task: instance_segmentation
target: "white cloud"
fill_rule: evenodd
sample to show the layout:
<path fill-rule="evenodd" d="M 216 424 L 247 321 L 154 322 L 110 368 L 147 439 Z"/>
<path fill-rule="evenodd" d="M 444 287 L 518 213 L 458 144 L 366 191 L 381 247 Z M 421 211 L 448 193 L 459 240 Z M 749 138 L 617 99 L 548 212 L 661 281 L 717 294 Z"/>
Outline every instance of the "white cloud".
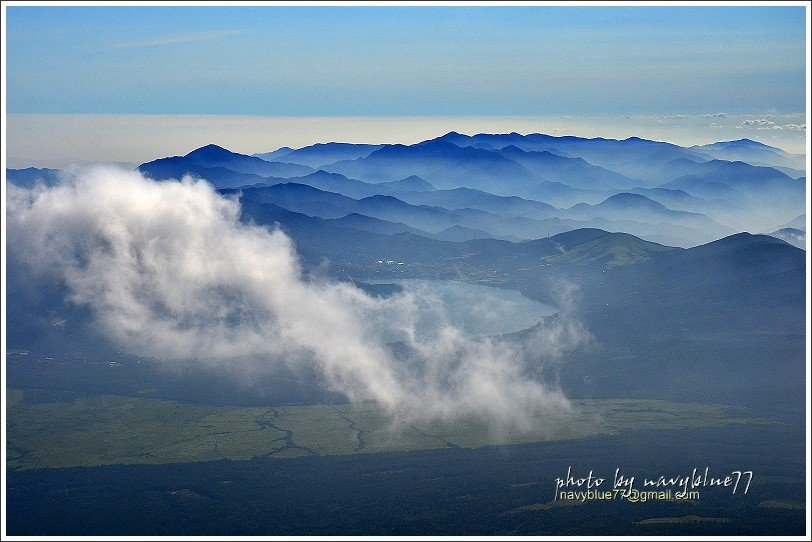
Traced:
<path fill-rule="evenodd" d="M 780 124 L 767 119 L 761 118 L 759 119 L 749 119 L 742 122 L 741 127 L 748 127 L 760 130 L 785 130 L 806 131 L 806 124 L 798 124 L 792 123 L 784 124 Z"/>
<path fill-rule="evenodd" d="M 491 338 L 474 339 L 448 323 L 441 306 L 411 291 L 385 299 L 371 297 L 352 285 L 307 276 L 300 266 L 293 243 L 283 232 L 241 223 L 239 202 L 221 197 L 204 181 L 153 182 L 134 172 L 111 167 L 97 167 L 73 171 L 56 187 L 24 190 L 8 186 L 8 243 L 37 273 L 52 274 L 68 287 L 71 302 L 91 308 L 102 333 L 131 352 L 225 366 L 236 372 L 249 373 L 282 364 L 316 366 L 326 386 L 354 401 L 372 400 L 397 416 L 450 420 L 477 415 L 497 426 L 526 427 L 534 413 L 566 409 L 567 401 L 557 388 L 532 377 L 544 364 L 556 364 L 568 350 L 581 344 L 589 335 L 566 311 L 569 294 L 563 293 L 561 315 L 551 324 L 538 328 L 523 342 Z M 393 337 L 405 343 L 408 354 L 395 356 L 389 342 Z M 427 319 L 432 322 L 432 334 L 422 337 L 416 331 Z"/>

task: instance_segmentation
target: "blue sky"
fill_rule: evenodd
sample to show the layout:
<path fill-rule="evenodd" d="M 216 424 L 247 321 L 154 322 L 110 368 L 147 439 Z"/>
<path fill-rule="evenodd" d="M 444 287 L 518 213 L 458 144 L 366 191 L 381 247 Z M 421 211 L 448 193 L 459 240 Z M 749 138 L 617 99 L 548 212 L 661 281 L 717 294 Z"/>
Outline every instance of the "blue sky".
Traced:
<path fill-rule="evenodd" d="M 321 7 L 11 7 L 7 9 L 7 92 L 9 113 L 204 114 L 289 116 L 479 116 L 695 114 L 723 111 L 735 114 L 805 112 L 804 8 L 800 7 L 585 7 L 446 8 L 438 7 L 325 8 Z"/>

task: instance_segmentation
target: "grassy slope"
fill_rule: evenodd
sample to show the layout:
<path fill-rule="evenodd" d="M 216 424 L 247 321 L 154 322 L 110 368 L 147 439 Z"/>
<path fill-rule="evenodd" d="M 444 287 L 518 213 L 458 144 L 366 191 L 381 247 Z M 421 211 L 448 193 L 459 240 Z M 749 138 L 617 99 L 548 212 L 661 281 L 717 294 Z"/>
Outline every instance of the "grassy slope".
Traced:
<path fill-rule="evenodd" d="M 600 264 L 610 268 L 640 263 L 647 260 L 655 253 L 673 250 L 673 248 L 642 240 L 629 234 L 612 234 L 581 244 L 570 250 L 559 255 L 546 257 L 550 261 L 556 263 L 593 264 Z"/>
<path fill-rule="evenodd" d="M 267 455 L 280 458 L 310 455 L 336 455 L 434 449 L 457 446 L 467 448 L 495 445 L 575 439 L 598 434 L 611 434 L 630 429 L 674 429 L 690 427 L 718 427 L 731 424 L 760 422 L 738 417 L 731 409 L 716 405 L 625 400 L 573 402 L 572 413 L 556 421 L 537 419 L 536 427 L 527 432 L 497 434 L 486 425 L 471 421 L 452 424 L 396 422 L 371 404 L 302 406 L 274 408 L 256 408 L 193 404 L 118 396 L 100 396 L 67 402 L 31 403 L 22 390 L 11 390 L 8 406 L 8 466 L 14 469 L 47 467 L 92 466 L 108 464 L 155 464 L 225 459 L 245 459 Z"/>

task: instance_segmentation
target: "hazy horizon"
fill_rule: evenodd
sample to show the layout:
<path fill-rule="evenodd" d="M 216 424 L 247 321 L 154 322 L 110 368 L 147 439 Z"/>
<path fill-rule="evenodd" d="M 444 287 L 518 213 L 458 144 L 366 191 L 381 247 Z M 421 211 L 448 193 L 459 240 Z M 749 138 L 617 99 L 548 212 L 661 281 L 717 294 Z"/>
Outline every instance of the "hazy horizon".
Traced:
<path fill-rule="evenodd" d="M 599 137 L 621 139 L 634 136 L 688 146 L 747 138 L 793 153 L 803 153 L 806 145 L 805 115 L 801 113 L 733 114 L 720 112 L 703 114 L 595 116 L 477 117 L 432 116 L 424 117 L 291 117 L 224 115 L 150 115 L 8 114 L 7 168 L 42 167 L 59 168 L 71 163 L 114 162 L 133 166 L 160 157 L 185 154 L 197 147 L 212 143 L 246 154 L 269 152 L 284 146 L 296 148 L 333 141 L 356 143 L 394 143 L 411 144 L 455 131 L 471 135 L 477 133 L 544 133 L 555 136 Z"/>

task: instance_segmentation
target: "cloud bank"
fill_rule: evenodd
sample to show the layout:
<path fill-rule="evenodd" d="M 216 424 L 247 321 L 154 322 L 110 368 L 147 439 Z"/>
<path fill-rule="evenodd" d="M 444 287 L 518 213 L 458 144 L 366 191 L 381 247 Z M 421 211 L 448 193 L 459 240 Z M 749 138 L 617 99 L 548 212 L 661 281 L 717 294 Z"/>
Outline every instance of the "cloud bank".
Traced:
<path fill-rule="evenodd" d="M 743 127 L 754 127 L 761 130 L 765 129 L 774 130 L 780 130 L 785 129 L 789 130 L 806 131 L 806 124 L 798 124 L 794 123 L 782 124 L 778 124 L 770 120 L 761 118 L 763 119 L 752 119 L 744 120 L 741 125 Z"/>
<path fill-rule="evenodd" d="M 373 400 L 391 414 L 449 421 L 472 416 L 502 425 L 528 426 L 533 415 L 568 407 L 558 387 L 544 382 L 537 375 L 544 366 L 554 364 L 589 336 L 581 326 L 565 315 L 517 340 L 472 337 L 447 322 L 442 308 L 411 291 L 387 298 L 371 297 L 353 285 L 307 275 L 301 267 L 293 243 L 282 231 L 241 223 L 239 202 L 219 195 L 205 181 L 154 182 L 132 171 L 102 166 L 72 171 L 56 186 L 24 190 L 8 185 L 8 244 L 36 273 L 50 275 L 68 287 L 69 301 L 90 308 L 102 333 L 131 352 L 167 359 L 234 367 L 235 371 L 257 370 L 281 364 L 315 366 L 326 386 L 353 401 Z M 419 335 L 416 330 L 429 320 L 431 333 Z"/>

